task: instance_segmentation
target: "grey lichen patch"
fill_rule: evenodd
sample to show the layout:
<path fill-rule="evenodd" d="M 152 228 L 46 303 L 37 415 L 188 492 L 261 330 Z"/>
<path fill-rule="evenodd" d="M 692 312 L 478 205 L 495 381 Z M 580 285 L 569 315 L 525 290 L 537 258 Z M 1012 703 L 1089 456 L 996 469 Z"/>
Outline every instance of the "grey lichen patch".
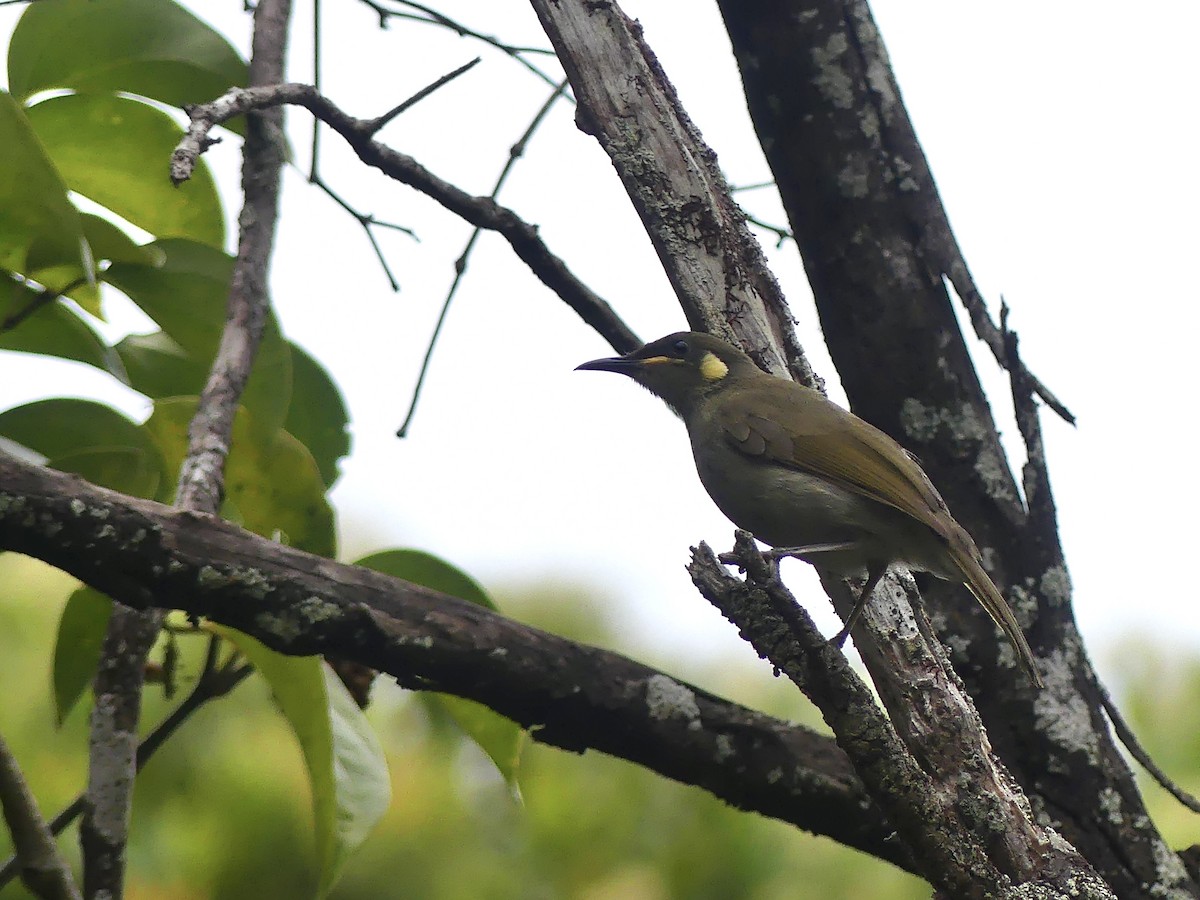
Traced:
<path fill-rule="evenodd" d="M 899 104 L 899 100 L 891 74 L 890 64 L 886 54 L 882 52 L 882 45 L 877 45 L 881 52 L 877 55 L 872 55 L 868 60 L 865 74 L 867 84 L 877 98 L 877 104 L 885 110 L 890 117 L 892 112 Z"/>
<path fill-rule="evenodd" d="M 1023 584 L 1015 584 L 1009 589 L 1007 600 L 1019 621 L 1028 622 L 1032 619 L 1037 609 L 1037 597 L 1035 593 L 1027 589 L 1029 583 L 1027 579 Z"/>
<path fill-rule="evenodd" d="M 1153 842 L 1154 861 L 1158 876 L 1150 891 L 1152 895 L 1167 898 L 1190 896 L 1185 887 L 1190 883 L 1190 878 L 1179 856 L 1166 845 L 1160 837 Z"/>
<path fill-rule="evenodd" d="M 688 720 L 690 729 L 700 729 L 700 711 L 693 691 L 665 675 L 657 674 L 646 680 L 646 703 L 651 718 L 662 721 L 677 718 Z"/>
<path fill-rule="evenodd" d="M 340 607 L 316 595 L 311 595 L 288 607 L 277 611 L 261 613 L 255 617 L 255 622 L 264 630 L 289 643 L 312 630 L 314 625 L 337 617 L 340 613 Z"/>
<path fill-rule="evenodd" d="M 900 412 L 900 425 L 906 435 L 916 441 L 924 444 L 932 441 L 942 420 L 940 413 L 934 407 L 928 406 L 916 398 L 906 398 L 902 404 Z"/>
<path fill-rule="evenodd" d="M 733 757 L 736 753 L 732 740 L 728 734 L 718 734 L 715 740 L 715 757 L 718 762 L 724 762 Z"/>
<path fill-rule="evenodd" d="M 87 508 L 86 504 L 82 500 L 75 498 L 69 502 L 69 508 L 75 517 L 81 517 L 86 512 Z"/>
<path fill-rule="evenodd" d="M 870 174 L 868 165 L 861 157 L 854 155 L 847 159 L 846 163 L 839 171 L 837 177 L 837 185 L 843 196 L 852 199 L 867 197 L 870 191 Z"/>
<path fill-rule="evenodd" d="M 93 768 L 89 788 L 92 793 L 92 827 L 109 840 L 125 833 L 129 806 L 126 802 L 134 772 L 125 762 L 133 757 L 136 749 L 137 737 L 135 732 L 118 728 L 115 723 L 119 717 L 114 712 L 114 699 L 109 695 L 102 694 L 96 697 L 91 736 Z"/>
<path fill-rule="evenodd" d="M 251 567 L 234 567 L 226 572 L 207 565 L 201 567 L 197 573 L 197 583 L 203 590 L 218 590 L 228 588 L 238 588 L 249 597 L 261 601 L 274 590 L 274 585 L 261 570 Z M 173 570 L 177 564 L 173 560 L 171 566 Z"/>
<path fill-rule="evenodd" d="M 336 618 L 341 614 L 341 607 L 317 595 L 310 595 L 302 600 L 293 607 L 294 611 L 309 623 L 314 624 Z"/>
<path fill-rule="evenodd" d="M 1106 820 L 1117 827 L 1124 821 L 1121 813 L 1122 803 L 1119 793 L 1111 787 L 1105 787 L 1100 791 L 1098 807 Z"/>
<path fill-rule="evenodd" d="M 766 775 L 766 779 L 767 783 L 773 785 L 782 781 L 784 774 L 781 768 L 775 767 L 768 771 Z"/>
<path fill-rule="evenodd" d="M 841 58 L 847 51 L 849 47 L 848 39 L 844 33 L 833 33 L 824 45 L 812 48 L 811 54 L 818 73 L 814 79 L 814 84 L 828 102 L 836 108 L 851 109 L 854 104 L 854 81 L 842 65 Z"/>
<path fill-rule="evenodd" d="M 1055 607 L 1065 606 L 1069 602 L 1071 595 L 1071 583 L 1069 575 L 1064 566 L 1053 566 L 1042 575 L 1039 584 L 1040 593 Z"/>
<path fill-rule="evenodd" d="M 1061 649 L 1057 649 L 1044 659 L 1043 675 L 1048 688 L 1038 693 L 1034 705 L 1036 729 L 1047 736 L 1057 747 L 1059 757 L 1063 753 L 1079 752 L 1085 754 L 1089 765 L 1097 765 L 1099 754 L 1098 740 L 1089 715 L 1089 705 L 1071 688 L 1071 675 L 1074 669 L 1072 659 Z"/>

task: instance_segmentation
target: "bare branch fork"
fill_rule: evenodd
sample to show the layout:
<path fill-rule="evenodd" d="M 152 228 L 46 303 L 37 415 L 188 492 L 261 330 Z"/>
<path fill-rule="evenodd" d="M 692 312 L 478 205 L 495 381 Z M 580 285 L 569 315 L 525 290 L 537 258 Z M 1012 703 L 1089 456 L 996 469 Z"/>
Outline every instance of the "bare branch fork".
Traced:
<path fill-rule="evenodd" d="M 232 90 L 209 103 L 186 108 L 191 124 L 171 156 L 171 179 L 178 185 L 189 178 L 200 155 L 206 150 L 210 129 L 239 114 L 286 105 L 302 106 L 342 136 L 364 162 L 400 182 L 417 189 L 472 225 L 499 233 L 539 279 L 568 305 L 619 352 L 628 352 L 642 343 L 606 302 L 578 279 L 560 258 L 551 252 L 537 235 L 537 228 L 491 199 L 473 196 L 431 173 L 412 158 L 374 140 L 376 119 L 358 119 L 348 115 L 308 84 L 287 83 L 266 86 Z"/>
<path fill-rule="evenodd" d="M 355 220 L 363 229 L 370 245 L 393 291 L 399 291 L 400 287 L 373 229 L 380 227 L 401 232 L 414 240 L 420 241 L 415 231 L 408 227 L 378 219 L 373 214 L 363 213 L 356 209 L 334 189 L 319 173 L 320 143 L 320 120 L 314 117 L 313 123 L 311 159 L 308 181 L 320 189 Z M 480 62 L 480 57 L 471 61 L 440 77 L 374 121 L 377 130 L 437 90 L 471 69 Z M 319 86 L 321 69 L 320 52 L 320 27 L 319 22 L 314 25 L 314 34 L 318 37 L 314 44 L 314 66 Z M 319 13 L 319 5 L 314 7 L 314 14 Z"/>

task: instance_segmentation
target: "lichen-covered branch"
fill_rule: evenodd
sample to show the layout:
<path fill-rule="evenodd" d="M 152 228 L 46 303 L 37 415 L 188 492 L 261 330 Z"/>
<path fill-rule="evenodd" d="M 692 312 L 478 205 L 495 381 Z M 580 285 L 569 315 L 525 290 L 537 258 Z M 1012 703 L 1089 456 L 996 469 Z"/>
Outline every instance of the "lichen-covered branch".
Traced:
<path fill-rule="evenodd" d="M 481 702 L 528 728 L 537 741 L 577 752 L 594 749 L 638 763 L 675 780 L 699 786 L 735 806 L 787 821 L 906 868 L 908 859 L 843 754 L 829 738 L 733 704 L 617 654 L 545 633 L 469 603 L 375 572 L 311 555 L 244 531 L 223 520 L 121 495 L 56 471 L 24 463 L 0 452 L 0 548 L 39 557 L 133 607 L 156 608 L 166 604 L 238 629 L 285 654 L 329 654 L 390 673 L 405 687 L 453 693 Z"/>

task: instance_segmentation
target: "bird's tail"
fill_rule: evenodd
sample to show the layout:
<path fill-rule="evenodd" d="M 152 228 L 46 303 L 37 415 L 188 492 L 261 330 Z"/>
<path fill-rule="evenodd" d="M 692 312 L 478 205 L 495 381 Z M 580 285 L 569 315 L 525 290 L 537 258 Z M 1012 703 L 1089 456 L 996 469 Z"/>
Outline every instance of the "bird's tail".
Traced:
<path fill-rule="evenodd" d="M 964 577 L 964 582 L 981 605 L 1004 632 L 1014 647 L 1020 664 L 1034 685 L 1040 688 L 1045 686 L 1036 668 L 1033 655 L 1019 624 L 1004 597 L 973 554 L 962 551 L 952 553 Z"/>

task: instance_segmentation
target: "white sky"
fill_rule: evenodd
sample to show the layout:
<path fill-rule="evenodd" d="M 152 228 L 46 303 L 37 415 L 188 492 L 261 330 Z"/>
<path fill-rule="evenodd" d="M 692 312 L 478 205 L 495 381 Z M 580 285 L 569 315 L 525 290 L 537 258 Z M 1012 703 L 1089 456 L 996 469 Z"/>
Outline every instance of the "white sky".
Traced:
<path fill-rule="evenodd" d="M 1080 624 L 1107 675 L 1120 678 L 1102 651 L 1127 633 L 1153 635 L 1165 649 L 1200 645 L 1200 606 L 1185 568 L 1195 530 L 1196 479 L 1179 476 L 1193 462 L 1191 408 L 1200 179 L 1196 176 L 1195 35 L 1200 32 L 1200 6 L 1185 0 L 1141 4 L 904 2 L 880 0 L 872 5 L 965 255 L 994 310 L 1005 296 L 1028 364 L 1078 415 L 1079 429 L 1042 416 Z M 423 241 L 381 235 L 403 291 L 393 296 L 362 234 L 346 215 L 293 171 L 287 175 L 272 285 L 285 331 L 329 367 L 351 409 L 354 446 L 334 495 L 350 556 L 389 546 L 418 546 L 453 560 L 493 589 L 545 579 L 594 585 L 635 654 L 745 655 L 733 630 L 694 592 L 684 569 L 689 545 L 703 538 L 724 550 L 733 532 L 697 483 L 683 429 L 658 401 L 622 378 L 572 369 L 611 350 L 514 259 L 501 238 L 484 235 L 450 316 L 410 439 L 393 437 L 405 410 L 426 340 L 469 229 L 425 199 L 368 171 L 327 134 L 324 175 L 365 211 L 416 228 Z M 389 126 L 382 138 L 472 193 L 487 194 L 511 144 L 547 94 L 538 81 L 500 54 L 441 30 L 398 20 L 382 33 L 372 12 L 355 3 L 327 3 L 325 90 L 353 115 L 374 116 L 476 54 L 484 63 Z M 596 142 L 576 130 L 564 103 L 540 131 L 502 197 L 647 341 L 685 323 L 627 198 Z M 735 67 L 713 3 L 625 1 L 734 184 L 769 179 L 745 111 Z M 0 354 L 0 406 L 63 393 L 109 399 L 140 415 L 138 399 L 79 367 Z M 548 44 L 522 0 L 447 0 L 442 11 L 513 43 Z M 767 253 L 799 320 L 799 336 L 820 373 L 834 383 L 794 246 Z M 190 4 L 245 51 L 249 27 L 240 2 Z M 311 0 L 298 0 L 291 78 L 311 81 Z M 830 633 L 836 621 L 804 566 L 796 562 L 788 580 Z M 978 346 L 975 350 L 1007 438 L 1015 438 L 1005 383 Z M 236 215 L 236 141 L 228 140 L 208 153 Z M 297 160 L 307 168 L 309 116 L 294 109 L 289 117 Z M 742 196 L 761 218 L 784 221 L 765 190 Z M 0 34 L 6 35 L 18 11 L 0 7 Z"/>

